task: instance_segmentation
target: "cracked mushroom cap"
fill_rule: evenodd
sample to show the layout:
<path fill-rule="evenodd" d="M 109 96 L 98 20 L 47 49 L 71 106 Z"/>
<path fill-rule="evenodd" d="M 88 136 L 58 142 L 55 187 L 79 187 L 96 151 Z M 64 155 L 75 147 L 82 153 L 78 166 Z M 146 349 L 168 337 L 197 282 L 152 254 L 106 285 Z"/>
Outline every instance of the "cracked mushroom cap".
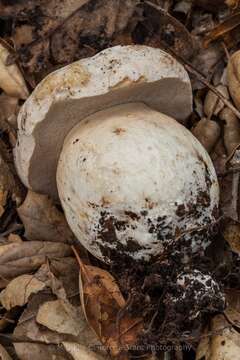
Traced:
<path fill-rule="evenodd" d="M 19 176 L 25 185 L 37 192 L 47 194 L 57 199 L 56 173 L 57 165 L 64 139 L 72 128 L 86 117 L 99 111 L 115 105 L 132 102 L 143 102 L 152 108 L 173 117 L 182 123 L 189 116 L 192 110 L 192 96 L 190 80 L 183 66 L 163 50 L 142 46 L 117 46 L 105 50 L 90 58 L 83 59 L 50 74 L 38 85 L 21 109 L 18 119 L 18 141 L 15 151 L 15 161 Z"/>
<path fill-rule="evenodd" d="M 78 239 L 93 255 L 107 262 L 123 255 L 128 255 L 137 260 L 143 259 L 149 261 L 181 236 L 185 247 L 195 252 L 207 246 L 209 240 L 207 232 L 193 237 L 193 232 L 214 223 L 216 219 L 219 197 L 218 183 L 215 171 L 209 155 L 196 138 L 182 125 L 175 120 L 140 103 L 132 103 L 119 105 L 99 112 L 88 117 L 73 128 L 66 138 L 59 160 L 57 172 L 57 183 L 60 197 L 68 223 Z"/>

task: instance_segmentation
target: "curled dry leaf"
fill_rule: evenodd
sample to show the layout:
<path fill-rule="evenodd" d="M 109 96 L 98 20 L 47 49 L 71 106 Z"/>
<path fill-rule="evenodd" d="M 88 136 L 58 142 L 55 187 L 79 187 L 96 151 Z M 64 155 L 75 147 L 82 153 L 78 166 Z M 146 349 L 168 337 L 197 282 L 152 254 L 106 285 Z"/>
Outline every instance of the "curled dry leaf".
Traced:
<path fill-rule="evenodd" d="M 45 303 L 41 305 L 38 311 L 37 315 L 36 320 L 39 324 L 43 325 L 51 330 L 61 333 L 68 334 L 76 336 L 78 335 L 80 330 L 79 325 L 80 319 L 77 308 L 73 306 L 67 301 L 59 299 L 58 300 L 45 302 Z"/>
<path fill-rule="evenodd" d="M 17 65 L 15 64 L 8 65 L 7 63 L 10 56 L 10 53 L 7 48 L 2 45 L 2 43 L 0 43 L 0 87 L 4 90 L 7 95 L 15 97 L 22 99 L 26 99 L 28 97 L 29 93 L 26 84 L 22 75 Z"/>
<path fill-rule="evenodd" d="M 3 360 L 12 360 L 12 359 L 8 353 L 0 343 L 0 359 Z"/>
<path fill-rule="evenodd" d="M 22 275 L 17 277 L 10 282 L 4 290 L 0 294 L 0 301 L 2 305 L 5 309 L 9 310 L 17 306 L 22 306 L 27 303 L 30 296 L 31 295 L 40 291 L 45 288 L 45 284 L 34 277 L 34 275 Z"/>
<path fill-rule="evenodd" d="M 3 92 L 0 96 L 0 119 L 2 119 L 6 121 L 11 126 L 16 129 L 17 127 L 17 116 L 20 108 L 19 104 L 19 100 L 16 98 L 9 96 L 4 93 Z"/>
<path fill-rule="evenodd" d="M 80 259 L 79 260 L 80 268 L 80 294 L 82 306 L 87 320 L 89 324 L 105 347 L 109 350 L 112 356 L 116 356 L 122 354 L 126 351 L 127 347 L 135 344 L 138 336 L 142 330 L 142 319 L 138 318 L 133 318 L 124 311 L 125 301 L 114 278 L 106 271 L 96 267 L 88 265 L 84 265 Z"/>
<path fill-rule="evenodd" d="M 66 244 L 60 243 L 44 242 L 36 241 L 24 241 L 21 243 L 15 243 L 5 244 L 0 246 L 0 279 L 11 279 L 19 275 L 29 273 L 37 269 L 49 259 L 54 259 L 61 258 L 72 255 L 72 251 L 70 247 Z"/>
<path fill-rule="evenodd" d="M 237 108 L 240 109 L 240 50 L 234 53 L 230 58 L 228 62 L 227 71 L 227 77 L 229 89 L 232 98 Z M 240 13 L 239 16 L 240 18 Z"/>
<path fill-rule="evenodd" d="M 225 239 L 229 244 L 232 250 L 240 255 L 240 223 L 231 219 L 227 219 L 226 223 L 223 230 L 223 234 Z"/>
<path fill-rule="evenodd" d="M 202 339 L 198 347 L 196 356 L 196 360 L 234 360 L 239 358 L 240 348 L 240 333 L 237 327 L 240 317 L 239 295 L 240 295 L 238 291 L 233 291 L 227 294 L 228 296 L 228 307 L 225 311 L 225 315 L 218 315 L 214 317 L 211 321 L 210 326 L 205 329 Z"/>
<path fill-rule="evenodd" d="M 227 152 L 229 156 L 240 143 L 240 122 L 239 120 L 233 112 L 228 108 L 224 108 L 221 112 L 219 116 L 222 121 L 224 121 L 224 142 Z"/>
<path fill-rule="evenodd" d="M 58 242 L 71 243 L 74 237 L 67 223 L 63 214 L 55 206 L 50 198 L 44 195 L 38 194 L 33 192 L 29 190 L 24 202 L 17 210 L 20 217 L 24 225 L 25 229 L 25 236 L 28 240 L 32 240 L 49 241 Z"/>
<path fill-rule="evenodd" d="M 220 136 L 221 129 L 217 122 L 204 118 L 197 123 L 195 127 L 191 130 L 195 137 L 199 140 L 206 150 L 210 153 L 216 144 Z"/>
<path fill-rule="evenodd" d="M 211 119 L 212 115 L 218 115 L 218 114 L 224 107 L 224 103 L 219 99 L 217 95 L 210 90 L 209 90 L 206 96 L 204 103 L 204 111 L 207 117 Z M 228 91 L 226 86 L 222 85 L 218 85 L 216 88 L 220 93 L 228 99 L 229 99 L 229 96 Z"/>
<path fill-rule="evenodd" d="M 220 38 L 224 39 L 225 36 L 234 29 L 240 25 L 240 13 L 237 13 L 230 16 L 212 30 L 209 33 L 205 38 L 204 45 L 206 47 L 213 41 L 215 41 L 219 39 Z"/>

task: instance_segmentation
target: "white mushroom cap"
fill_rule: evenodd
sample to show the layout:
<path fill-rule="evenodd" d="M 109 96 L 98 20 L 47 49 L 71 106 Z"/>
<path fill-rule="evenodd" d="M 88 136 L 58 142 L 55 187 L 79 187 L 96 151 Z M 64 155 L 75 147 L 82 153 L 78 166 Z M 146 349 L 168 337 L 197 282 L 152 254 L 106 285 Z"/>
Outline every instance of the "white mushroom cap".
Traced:
<path fill-rule="evenodd" d="M 217 179 L 213 165 L 206 151 L 194 136 L 183 126 L 173 119 L 148 107 L 140 102 L 115 106 L 91 115 L 74 127 L 65 140 L 58 164 L 57 177 L 58 190 L 68 223 L 78 239 L 92 254 L 103 260 L 108 261 L 114 252 L 128 254 L 134 258 L 147 260 L 162 251 L 164 243 L 179 236 L 183 232 L 187 232 L 214 222 L 219 199 L 219 191 Z"/>
<path fill-rule="evenodd" d="M 143 102 L 152 108 L 175 118 L 180 121 L 184 121 L 192 111 L 192 96 L 190 80 L 183 66 L 169 55 L 161 50 L 144 46 L 117 46 L 103 51 L 91 58 L 81 60 L 54 72 L 48 76 L 39 84 L 23 106 L 18 117 L 19 136 L 15 152 L 16 166 L 20 177 L 25 185 L 37 192 L 48 194 L 57 198 L 56 177 L 57 163 L 64 139 L 70 130 L 85 117 L 98 111 L 116 105 L 129 102 Z"/>

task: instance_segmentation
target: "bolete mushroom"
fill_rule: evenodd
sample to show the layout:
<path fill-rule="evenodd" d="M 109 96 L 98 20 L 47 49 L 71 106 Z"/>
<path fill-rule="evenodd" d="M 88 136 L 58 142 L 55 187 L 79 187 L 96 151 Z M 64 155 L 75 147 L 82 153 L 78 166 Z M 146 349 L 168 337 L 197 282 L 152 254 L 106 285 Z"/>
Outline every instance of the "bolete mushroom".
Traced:
<path fill-rule="evenodd" d="M 214 168 L 208 154 L 198 141 L 180 122 L 184 123 L 192 110 L 192 94 L 190 80 L 183 66 L 168 54 L 159 49 L 155 49 L 144 46 L 117 46 L 103 51 L 91 58 L 80 60 L 49 75 L 39 84 L 22 108 L 18 120 L 19 132 L 15 155 L 16 165 L 20 176 L 25 185 L 34 190 L 60 199 L 68 222 L 79 241 L 94 255 L 102 260 L 109 261 L 114 253 L 126 254 L 134 258 L 147 260 L 161 252 L 167 242 L 183 237 L 190 241 L 189 233 L 210 224 L 216 220 L 219 197 L 218 183 Z M 203 246 L 204 239 L 195 237 L 191 243 L 193 249 Z"/>

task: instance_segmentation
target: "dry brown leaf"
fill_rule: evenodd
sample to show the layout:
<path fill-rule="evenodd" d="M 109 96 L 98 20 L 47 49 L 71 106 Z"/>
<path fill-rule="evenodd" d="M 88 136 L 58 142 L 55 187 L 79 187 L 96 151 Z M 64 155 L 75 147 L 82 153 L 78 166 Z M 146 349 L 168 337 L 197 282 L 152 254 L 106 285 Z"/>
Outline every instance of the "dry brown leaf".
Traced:
<path fill-rule="evenodd" d="M 68 225 L 64 216 L 55 206 L 50 198 L 44 195 L 38 194 L 33 192 L 29 190 L 26 198 L 24 202 L 17 210 L 20 217 L 24 225 L 25 229 L 25 237 L 29 240 L 51 241 L 56 242 L 71 243 L 74 237 Z"/>
<path fill-rule="evenodd" d="M 240 25 L 240 13 L 236 13 L 232 15 L 228 17 L 228 18 L 218 25 L 205 37 L 204 46 L 207 47 L 211 42 L 216 40 L 220 38 L 224 38 L 225 35 Z"/>
<path fill-rule="evenodd" d="M 124 312 L 125 301 L 114 278 L 106 271 L 96 267 L 88 265 L 84 265 L 80 259 L 79 260 L 80 268 L 80 293 L 82 306 L 87 320 L 89 324 L 103 344 L 110 352 L 112 356 L 117 356 L 126 351 L 127 346 L 134 345 L 142 329 L 142 320 L 139 318 L 131 318 L 128 314 Z M 124 311 L 120 317 L 120 311 Z"/>
<path fill-rule="evenodd" d="M 210 153 L 216 144 L 220 136 L 221 129 L 217 122 L 210 120 L 211 119 L 202 118 L 191 131 L 209 153 Z"/>
<path fill-rule="evenodd" d="M 12 358 L 10 356 L 1 344 L 0 345 L 0 359 L 3 360 L 11 360 Z"/>
<path fill-rule="evenodd" d="M 36 241 L 25 241 L 21 243 L 15 243 L 5 244 L 0 246 L 0 279 L 11 279 L 19 275 L 29 273 L 39 268 L 42 264 L 46 263 L 47 259 L 52 259 L 63 258 L 72 255 L 72 251 L 70 247 L 66 244 L 60 243 L 44 242 Z"/>
<path fill-rule="evenodd" d="M 180 56 L 188 60 L 193 54 L 194 48 L 194 44 L 191 35 L 183 24 L 174 17 L 160 7 L 156 5 L 153 1 L 145 1 L 144 9 L 145 17 L 144 15 L 143 25 L 148 31 L 148 35 L 144 41 L 144 44 L 149 46 L 165 48 L 167 51 L 172 50 Z"/>
<path fill-rule="evenodd" d="M 209 90 L 206 96 L 204 103 L 204 111 L 207 117 L 211 119 L 212 115 L 218 115 L 218 114 L 224 107 L 224 103 L 220 100 L 216 94 L 215 94 L 210 90 Z M 226 86 L 219 84 L 216 88 L 225 98 L 229 99 L 229 94 Z"/>
<path fill-rule="evenodd" d="M 7 286 L 0 294 L 0 301 L 2 305 L 5 309 L 9 310 L 17 306 L 22 306 L 27 303 L 30 296 L 31 295 L 40 291 L 45 288 L 45 284 L 34 277 L 34 275 L 22 275 L 17 277 L 10 282 Z"/>
<path fill-rule="evenodd" d="M 225 239 L 229 244 L 233 252 L 235 252 L 239 254 L 240 256 L 240 223 L 231 219 L 227 219 L 226 223 L 224 227 L 223 234 Z"/>
<path fill-rule="evenodd" d="M 3 42 L 0 42 L 0 88 L 4 90 L 7 95 L 15 97 L 22 99 L 26 99 L 28 97 L 29 93 L 26 84 L 22 75 L 19 69 L 16 64 L 14 64 L 8 65 L 7 63 L 10 56 L 10 52 L 8 50 L 4 45 L 3 47 Z"/>
<path fill-rule="evenodd" d="M 227 152 L 229 156 L 240 143 L 240 124 L 239 120 L 233 112 L 228 108 L 224 108 L 219 115 L 220 119 L 224 122 L 224 142 Z"/>
<path fill-rule="evenodd" d="M 91 56 L 98 51 L 110 45 L 115 36 L 126 28 L 129 21 L 132 17 L 133 13 L 138 2 L 137 0 L 95 0 L 94 3 L 87 0 L 36 0 L 25 2 L 21 5 L 16 4 L 3 7 L 2 12 L 4 16 L 14 19 L 14 26 L 12 37 L 21 64 L 30 74 L 42 76 L 56 67 L 56 64 L 65 64 L 84 57 Z"/>
<path fill-rule="evenodd" d="M 17 98 L 11 97 L 3 93 L 0 96 L 0 119 L 4 119 L 5 120 L 12 126 L 16 129 L 17 127 L 17 117 L 20 107 L 18 103 L 19 102 Z"/>
<path fill-rule="evenodd" d="M 225 316 L 223 315 L 218 315 L 214 317 L 211 321 L 210 327 L 206 328 L 203 334 L 203 337 L 198 347 L 196 356 L 196 360 L 234 360 L 239 358 L 240 350 L 240 332 L 235 329 L 232 325 L 238 324 L 240 319 L 240 304 L 239 297 L 240 293 L 237 291 L 231 291 L 231 293 L 228 293 L 228 301 L 229 305 L 225 312 Z M 235 322 L 237 318 L 237 324 Z"/>
<path fill-rule="evenodd" d="M 39 325 L 36 320 L 36 317 L 41 306 L 50 301 L 54 301 L 54 296 L 48 293 L 40 292 L 32 297 L 29 302 L 26 309 L 25 309 L 20 318 L 17 326 L 14 331 L 14 336 L 19 340 L 14 345 L 17 353 L 20 359 L 32 360 L 29 357 L 29 353 L 33 352 L 38 360 L 47 359 L 50 357 L 60 359 L 73 359 L 68 353 L 63 350 L 59 353 L 59 344 L 65 341 L 68 342 L 74 342 L 75 344 L 79 344 L 92 349 L 100 349 L 100 344 L 86 322 L 85 318 L 81 310 L 79 309 L 78 325 L 79 333 L 78 337 L 67 334 L 62 334 L 51 330 L 44 326 Z M 39 357 L 38 351 L 43 356 Z M 61 313 L 57 315 L 61 318 Z M 63 320 L 65 319 L 65 315 L 63 315 Z M 27 342 L 29 339 L 32 343 Z M 22 342 L 18 343 L 22 338 Z M 52 318 L 51 313 L 50 316 Z"/>
<path fill-rule="evenodd" d="M 228 62 L 227 71 L 228 84 L 230 93 L 233 100 L 237 108 L 240 109 L 240 50 L 234 53 L 230 58 Z M 240 19 L 240 15 L 239 13 L 239 17 Z"/>
<path fill-rule="evenodd" d="M 58 300 L 45 302 L 45 303 L 41 305 L 36 316 L 36 320 L 39 324 L 43 325 L 49 329 L 55 331 L 59 333 L 68 334 L 76 336 L 79 334 L 80 328 L 79 329 L 80 318 L 79 313 L 76 307 L 72 306 L 68 301 L 59 299 Z"/>

